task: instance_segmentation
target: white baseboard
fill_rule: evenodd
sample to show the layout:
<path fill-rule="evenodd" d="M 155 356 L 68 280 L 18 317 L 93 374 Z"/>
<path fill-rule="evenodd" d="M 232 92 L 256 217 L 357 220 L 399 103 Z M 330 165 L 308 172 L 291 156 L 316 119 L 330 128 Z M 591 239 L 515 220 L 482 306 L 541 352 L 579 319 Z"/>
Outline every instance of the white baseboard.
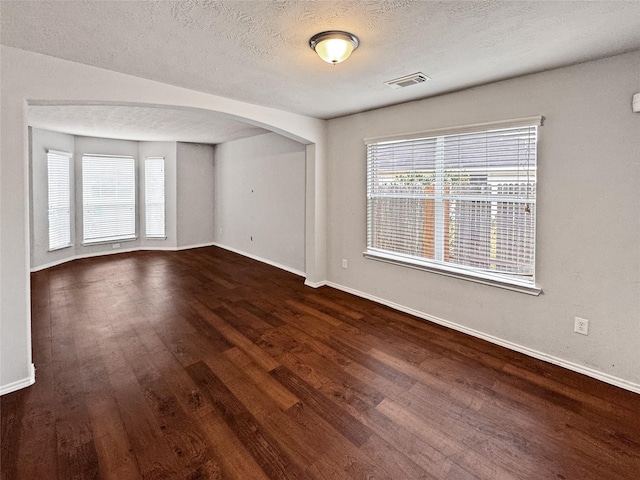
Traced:
<path fill-rule="evenodd" d="M 171 251 L 173 252 L 179 250 L 175 247 L 159 247 L 149 246 L 145 246 L 136 249 L 128 250 L 131 251 Z"/>
<path fill-rule="evenodd" d="M 195 244 L 191 245 L 179 246 L 175 249 L 172 250 L 176 251 L 188 250 L 191 249 L 200 248 L 212 246 L 219 246 L 214 242 L 208 242 L 210 243 Z"/>
<path fill-rule="evenodd" d="M 82 254 L 73 255 L 56 261 L 41 265 L 29 268 L 31 273 L 49 268 L 69 262 L 75 260 L 94 257 L 117 254 L 122 253 L 126 253 L 143 250 L 150 250 L 155 248 L 143 248 L 138 247 L 134 248 L 121 248 L 109 250 L 98 252 L 94 252 Z"/>
<path fill-rule="evenodd" d="M 29 374 L 27 378 L 21 379 L 10 383 L 5 385 L 0 386 L 0 396 L 22 389 L 32 385 L 35 383 L 35 367 L 32 362 L 29 367 Z"/>
<path fill-rule="evenodd" d="M 296 275 L 303 277 L 305 276 L 305 273 L 301 271 L 279 263 L 248 253 L 238 249 L 217 243 L 213 243 L 212 245 L 232 252 L 267 264 Z"/>
<path fill-rule="evenodd" d="M 469 328 L 458 324 L 372 295 L 332 282 L 321 282 L 326 285 L 362 298 L 367 299 L 394 309 L 452 329 L 487 341 L 526 355 L 585 375 L 621 388 L 640 394 L 640 384 L 628 381 L 624 379 L 551 355 Z"/>
<path fill-rule="evenodd" d="M 305 273 L 293 268 L 231 247 L 213 242 L 198 244 L 175 247 L 165 247 L 141 246 L 132 248 L 108 250 L 100 252 L 95 252 L 70 256 L 56 261 L 30 268 L 32 273 L 66 263 L 74 260 L 122 253 L 126 253 L 138 251 L 179 251 L 214 246 L 230 251 L 292 273 L 299 276 L 304 277 Z M 320 286 L 325 283 L 316 285 Z"/>
<path fill-rule="evenodd" d="M 75 260 L 122 253 L 127 253 L 139 251 L 179 251 L 210 246 L 214 246 L 214 243 L 208 243 L 204 244 L 192 245 L 176 247 L 150 246 L 141 246 L 130 248 L 123 248 L 73 255 L 56 261 L 30 268 L 32 273 L 66 263 Z"/>
<path fill-rule="evenodd" d="M 487 341 L 540 360 L 545 361 L 619 387 L 640 394 L 640 384 L 623 379 L 588 367 L 511 342 L 417 310 L 329 281 L 313 282 L 305 280 L 304 284 L 312 288 L 318 288 L 326 285 L 337 289 L 375 302 L 417 317 Z M 247 257 L 303 277 L 305 273 L 292 268 L 234 248 L 213 242 L 211 243 L 170 248 L 160 247 L 125 249 L 89 254 L 78 255 L 30 269 L 33 272 L 61 264 L 75 259 L 144 250 L 163 250 L 174 251 L 211 246 L 215 246 Z M 26 387 L 36 382 L 33 372 L 31 377 L 0 387 L 0 395 Z"/>
<path fill-rule="evenodd" d="M 214 242 L 197 244 L 174 247 L 139 246 L 134 248 L 116 249 L 70 256 L 56 261 L 30 268 L 32 273 L 59 265 L 71 261 L 79 259 L 101 256 L 122 253 L 126 253 L 138 251 L 179 251 L 214 246 L 218 247 L 267 264 L 294 274 L 299 276 L 304 277 L 305 273 L 299 270 L 290 267 L 234 248 Z M 321 286 L 319 283 L 317 286 Z"/>

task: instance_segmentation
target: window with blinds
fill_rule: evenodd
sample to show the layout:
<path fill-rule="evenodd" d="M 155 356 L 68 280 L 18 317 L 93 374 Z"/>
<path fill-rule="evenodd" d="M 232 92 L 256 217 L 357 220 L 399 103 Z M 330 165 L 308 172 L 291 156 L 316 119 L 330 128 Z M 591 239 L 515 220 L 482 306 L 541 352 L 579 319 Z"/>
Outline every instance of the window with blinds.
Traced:
<path fill-rule="evenodd" d="M 134 239 L 136 232 L 136 199 L 135 176 L 135 161 L 133 157 L 108 156 L 96 155 L 84 155 L 82 161 L 83 211 L 83 243 L 90 243 L 105 242 L 119 240 Z"/>
<path fill-rule="evenodd" d="M 48 150 L 47 155 L 48 197 L 48 219 L 49 251 L 57 250 L 71 246 L 71 203 L 70 180 L 71 157 L 70 153 Z"/>
<path fill-rule="evenodd" d="M 535 243 L 537 132 L 543 118 L 534 118 L 440 131 L 403 138 L 367 140 L 367 247 L 366 256 L 491 283 L 535 287 Z"/>
<path fill-rule="evenodd" d="M 148 238 L 165 238 L 165 188 L 164 157 L 149 157 L 145 159 L 145 236 Z"/>

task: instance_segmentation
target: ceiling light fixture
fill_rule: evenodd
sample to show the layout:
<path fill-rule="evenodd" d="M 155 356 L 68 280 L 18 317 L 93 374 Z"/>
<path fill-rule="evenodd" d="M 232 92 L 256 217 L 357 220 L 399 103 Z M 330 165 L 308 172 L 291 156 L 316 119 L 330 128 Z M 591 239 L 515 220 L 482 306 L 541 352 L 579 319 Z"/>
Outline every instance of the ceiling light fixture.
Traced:
<path fill-rule="evenodd" d="M 359 39 L 354 35 L 350 33 L 342 31 L 326 31 L 314 35 L 309 41 L 310 47 L 319 55 L 321 59 L 328 63 L 335 64 L 340 63 L 347 59 L 351 54 L 359 45 Z"/>

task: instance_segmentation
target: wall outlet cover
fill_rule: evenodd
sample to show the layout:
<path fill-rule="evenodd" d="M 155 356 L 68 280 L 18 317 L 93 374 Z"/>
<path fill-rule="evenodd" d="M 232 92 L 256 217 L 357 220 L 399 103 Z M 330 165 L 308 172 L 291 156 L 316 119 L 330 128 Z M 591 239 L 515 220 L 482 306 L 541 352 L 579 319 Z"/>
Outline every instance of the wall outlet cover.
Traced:
<path fill-rule="evenodd" d="M 574 326 L 574 332 L 577 333 L 584 335 L 588 335 L 589 325 L 589 320 L 579 317 L 575 317 Z"/>

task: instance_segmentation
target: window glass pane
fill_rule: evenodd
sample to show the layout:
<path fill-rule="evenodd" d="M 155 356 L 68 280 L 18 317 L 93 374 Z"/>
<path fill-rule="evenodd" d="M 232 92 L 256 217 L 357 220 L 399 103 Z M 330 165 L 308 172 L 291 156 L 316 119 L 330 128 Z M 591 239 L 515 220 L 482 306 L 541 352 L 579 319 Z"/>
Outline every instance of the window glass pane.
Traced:
<path fill-rule="evenodd" d="M 71 204 L 70 191 L 70 161 L 71 155 L 66 153 L 49 151 L 47 155 L 48 189 L 48 200 L 49 250 L 51 251 L 67 247 L 71 245 L 71 212 L 70 208 Z"/>
<path fill-rule="evenodd" d="M 145 236 L 151 238 L 165 238 L 165 187 L 164 158 L 150 158 L 145 159 L 145 214 L 146 218 L 145 225 Z"/>
<path fill-rule="evenodd" d="M 399 141 L 373 143 L 368 145 L 367 171 L 368 225 L 367 253 L 398 257 L 403 263 L 427 264 L 431 267 L 462 269 L 466 274 L 497 277 L 502 280 L 530 285 L 534 284 L 537 125 L 531 125 Z"/>
<path fill-rule="evenodd" d="M 91 243 L 135 238 L 135 160 L 131 157 L 87 156 L 83 156 L 83 239 L 85 243 Z"/>

